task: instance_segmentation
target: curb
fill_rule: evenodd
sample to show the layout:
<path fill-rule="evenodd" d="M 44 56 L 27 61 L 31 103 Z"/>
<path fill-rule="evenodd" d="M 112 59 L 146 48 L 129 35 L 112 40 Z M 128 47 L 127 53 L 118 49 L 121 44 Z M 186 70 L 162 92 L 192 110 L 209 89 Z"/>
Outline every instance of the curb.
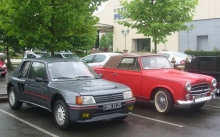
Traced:
<path fill-rule="evenodd" d="M 8 98 L 7 94 L 0 94 L 0 103 L 8 102 Z"/>

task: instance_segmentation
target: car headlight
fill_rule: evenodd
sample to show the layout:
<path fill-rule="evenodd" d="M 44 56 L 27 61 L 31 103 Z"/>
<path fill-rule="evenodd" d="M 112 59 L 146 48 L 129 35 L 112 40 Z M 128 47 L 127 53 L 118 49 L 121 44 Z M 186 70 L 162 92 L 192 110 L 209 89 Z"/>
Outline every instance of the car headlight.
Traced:
<path fill-rule="evenodd" d="M 215 88 L 217 85 L 217 80 L 216 79 L 212 79 L 211 85 Z"/>
<path fill-rule="evenodd" d="M 187 82 L 185 86 L 186 91 L 189 91 L 187 92 L 191 91 L 191 89 L 192 87 L 190 82 Z"/>
<path fill-rule="evenodd" d="M 77 96 L 76 99 L 76 104 L 80 105 L 83 104 L 92 104 L 96 103 L 93 97 L 94 96 Z"/>
<path fill-rule="evenodd" d="M 133 95 L 131 91 L 125 91 L 127 92 L 123 92 L 124 99 L 128 99 L 133 97 Z"/>
<path fill-rule="evenodd" d="M 2 67 L 2 68 L 6 68 L 6 67 L 5 63 Z"/>

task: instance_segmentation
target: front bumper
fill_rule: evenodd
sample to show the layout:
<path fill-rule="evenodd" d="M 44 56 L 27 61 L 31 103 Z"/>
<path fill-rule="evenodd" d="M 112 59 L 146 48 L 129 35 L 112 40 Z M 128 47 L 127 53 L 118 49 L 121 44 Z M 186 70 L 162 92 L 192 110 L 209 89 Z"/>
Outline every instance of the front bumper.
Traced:
<path fill-rule="evenodd" d="M 199 98 L 195 98 L 194 96 L 192 100 L 182 101 L 183 100 L 178 100 L 177 99 L 176 104 L 181 105 L 188 105 L 195 104 L 203 102 L 206 102 L 212 100 L 216 98 L 216 94 L 217 90 L 216 88 L 211 92 L 210 96 Z"/>
<path fill-rule="evenodd" d="M 128 108 L 134 106 L 136 100 L 137 99 L 133 98 L 132 99 L 124 101 L 125 100 L 121 101 L 104 103 L 91 106 L 92 105 L 88 106 L 73 105 L 69 105 L 69 116 L 71 121 L 78 122 L 82 122 L 80 123 L 87 122 L 98 121 L 102 120 L 109 119 L 126 116 L 130 114 L 133 111 L 128 109 Z M 104 111 L 102 106 L 109 103 L 120 103 L 122 104 L 121 108 L 117 109 L 115 109 Z M 82 115 L 86 113 L 90 114 L 89 115 L 89 117 L 83 117 Z"/>
<path fill-rule="evenodd" d="M 0 74 L 2 74 L 6 75 L 7 71 L 7 68 L 0 68 Z"/>

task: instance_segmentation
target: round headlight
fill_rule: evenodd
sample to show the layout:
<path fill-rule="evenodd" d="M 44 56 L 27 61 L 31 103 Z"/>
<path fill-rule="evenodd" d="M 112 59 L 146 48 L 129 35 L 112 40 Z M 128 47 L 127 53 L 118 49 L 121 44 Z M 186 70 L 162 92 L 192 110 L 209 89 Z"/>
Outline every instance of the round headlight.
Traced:
<path fill-rule="evenodd" d="M 212 79 L 211 85 L 215 88 L 217 85 L 217 80 L 216 79 Z"/>
<path fill-rule="evenodd" d="M 189 91 L 187 92 L 191 91 L 191 89 L 192 87 L 190 82 L 187 82 L 185 86 L 186 91 Z"/>

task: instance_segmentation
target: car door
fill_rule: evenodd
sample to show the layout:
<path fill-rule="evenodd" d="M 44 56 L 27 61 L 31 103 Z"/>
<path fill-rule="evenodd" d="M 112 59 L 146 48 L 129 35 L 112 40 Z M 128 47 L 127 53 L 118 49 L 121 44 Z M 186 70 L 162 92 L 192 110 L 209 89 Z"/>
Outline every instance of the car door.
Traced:
<path fill-rule="evenodd" d="M 16 85 L 14 85 L 18 87 L 16 88 L 14 89 L 18 89 L 18 96 L 19 100 L 27 101 L 26 96 L 25 88 L 26 84 L 25 84 L 28 74 L 31 64 L 31 61 L 25 61 L 21 66 L 21 67 L 18 73 L 18 78 L 14 80 L 16 80 Z"/>
<path fill-rule="evenodd" d="M 48 89 L 47 87 L 48 83 L 47 81 L 48 81 L 45 64 L 41 62 L 33 62 L 30 68 L 30 70 L 27 78 L 25 84 L 26 84 L 25 88 L 25 92 L 28 94 L 26 96 L 28 101 L 37 105 L 44 106 L 44 107 L 46 106 L 46 102 L 51 99 L 49 99 L 44 95 L 46 94 Z"/>
<path fill-rule="evenodd" d="M 143 76 L 142 72 L 140 68 L 140 65 L 138 61 L 138 58 L 134 57 L 127 57 L 123 58 L 117 67 L 114 72 L 112 72 L 113 78 L 115 82 L 118 82 L 126 85 L 131 88 L 134 95 L 136 96 L 140 96 L 142 84 L 142 80 Z"/>

